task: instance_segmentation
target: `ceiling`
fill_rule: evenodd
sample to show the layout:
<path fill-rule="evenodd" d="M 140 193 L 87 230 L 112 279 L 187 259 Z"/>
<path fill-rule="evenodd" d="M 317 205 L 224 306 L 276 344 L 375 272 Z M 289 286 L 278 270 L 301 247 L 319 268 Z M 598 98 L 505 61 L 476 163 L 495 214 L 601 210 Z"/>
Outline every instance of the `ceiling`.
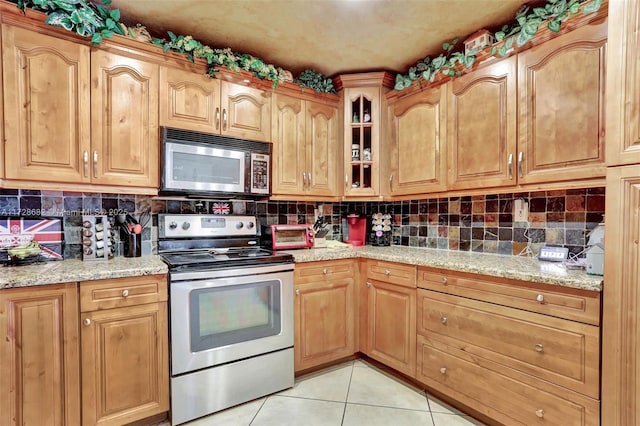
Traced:
<path fill-rule="evenodd" d="M 290 70 L 296 76 L 307 67 L 332 77 L 342 73 L 385 70 L 406 73 L 409 67 L 426 56 L 439 54 L 443 42 L 458 36 L 465 37 L 482 28 L 494 28 L 513 19 L 516 10 L 528 0 L 135 0 L 112 0 L 112 6 L 121 9 L 122 21 L 130 25 L 138 23 L 145 25 L 152 35 L 165 37 L 168 30 L 177 34 L 189 35 L 214 48 L 230 47 L 235 52 L 252 54 L 271 64 Z"/>

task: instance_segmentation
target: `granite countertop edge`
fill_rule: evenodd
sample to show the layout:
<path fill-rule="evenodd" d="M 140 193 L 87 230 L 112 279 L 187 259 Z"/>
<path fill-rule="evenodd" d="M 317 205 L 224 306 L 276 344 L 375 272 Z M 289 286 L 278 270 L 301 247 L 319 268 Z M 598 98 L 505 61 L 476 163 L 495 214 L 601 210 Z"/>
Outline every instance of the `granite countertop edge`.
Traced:
<path fill-rule="evenodd" d="M 362 258 L 395 262 L 413 265 L 437 268 L 460 272 L 465 272 L 543 284 L 547 284 L 598 292 L 602 291 L 603 281 L 602 276 L 590 275 L 583 270 L 577 270 L 567 269 L 563 264 L 552 262 L 543 262 L 534 257 L 504 255 L 419 248 L 400 246 L 377 247 L 369 246 L 360 247 L 332 248 L 319 248 L 287 251 L 293 255 L 296 263 L 354 258 Z"/>

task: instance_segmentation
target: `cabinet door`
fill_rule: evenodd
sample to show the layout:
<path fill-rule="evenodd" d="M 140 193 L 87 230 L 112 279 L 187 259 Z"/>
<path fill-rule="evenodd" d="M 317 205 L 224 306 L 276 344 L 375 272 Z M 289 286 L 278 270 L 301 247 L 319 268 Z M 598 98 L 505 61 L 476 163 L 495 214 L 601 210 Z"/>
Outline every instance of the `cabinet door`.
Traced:
<path fill-rule="evenodd" d="M 606 159 L 608 165 L 636 164 L 640 163 L 640 67 L 637 62 L 640 57 L 640 40 L 637 36 L 640 31 L 640 3 L 634 0 L 610 1 L 608 16 L 607 78 L 606 85 L 607 100 L 606 121 Z"/>
<path fill-rule="evenodd" d="M 607 31 L 607 22 L 597 25 L 588 25 L 526 51 L 518 56 L 519 124 L 518 159 L 518 183 L 535 183 L 604 177 L 604 86 Z"/>
<path fill-rule="evenodd" d="M 92 90 L 91 97 L 92 137 L 92 182 L 102 184 L 147 187 L 158 187 L 158 153 L 159 149 L 158 128 L 158 66 L 122 55 L 95 50 L 91 57 Z"/>
<path fill-rule="evenodd" d="M 164 126 L 210 133 L 219 132 L 220 128 L 220 80 L 214 79 L 203 73 L 199 73 L 168 67 L 161 66 L 160 71 L 159 105 L 160 111 L 160 125 Z"/>
<path fill-rule="evenodd" d="M 352 278 L 339 278 L 322 282 L 303 284 L 296 284 L 295 315 L 295 370 L 298 371 L 352 355 L 356 352 L 355 346 L 354 297 L 354 282 Z"/>
<path fill-rule="evenodd" d="M 222 119 L 221 132 L 225 135 L 262 141 L 270 142 L 271 132 L 271 99 L 270 94 L 262 90 L 248 87 L 233 83 L 221 81 L 221 97 Z"/>
<path fill-rule="evenodd" d="M 167 304 L 163 302 L 91 312 L 82 314 L 81 336 L 82 340 L 82 416 L 83 424 L 120 425 L 169 411 L 168 354 Z"/>
<path fill-rule="evenodd" d="M 69 284 L 28 288 L 0 290 L 0 379 L 0 425 L 80 425 L 80 374 L 77 285 Z"/>
<path fill-rule="evenodd" d="M 606 239 L 605 268 L 605 283 L 603 290 L 602 397 L 603 419 L 607 418 L 607 424 L 616 425 L 640 424 L 640 354 L 638 346 L 640 339 L 640 292 L 637 287 L 640 282 L 640 255 L 638 245 L 640 238 L 640 166 L 628 166 L 626 167 L 610 167 L 607 171 Z"/>
<path fill-rule="evenodd" d="M 389 177 L 390 195 L 415 194 L 446 190 L 447 157 L 446 142 L 447 121 L 446 110 L 446 88 L 441 86 L 424 91 L 399 101 L 393 105 L 391 115 L 393 132 L 392 163 L 391 173 Z"/>
<path fill-rule="evenodd" d="M 338 140 L 338 116 L 336 108 L 328 105 L 306 101 L 306 130 L 307 164 L 307 185 L 309 195 L 326 196 L 335 196 L 339 195 L 336 176 L 337 172 Z"/>
<path fill-rule="evenodd" d="M 452 80 L 449 90 L 449 189 L 468 189 L 515 185 L 516 135 L 516 107 L 517 102 L 516 85 L 516 57 L 513 56 Z"/>
<path fill-rule="evenodd" d="M 416 359 L 416 290 L 369 279 L 366 284 L 367 288 L 367 298 L 368 330 L 366 354 L 375 359 L 411 377 L 415 377 Z"/>
<path fill-rule="evenodd" d="M 4 100 L 5 172 L 7 178 L 41 181 L 45 176 L 47 181 L 70 182 L 88 182 L 90 178 L 88 163 L 84 163 L 82 155 L 89 155 L 90 134 L 89 67 L 90 60 L 89 47 L 8 25 L 2 25 L 2 55 Z"/>
<path fill-rule="evenodd" d="M 297 195 L 302 194 L 305 188 L 307 171 L 306 162 L 305 139 L 305 109 L 303 100 L 283 95 L 276 94 L 273 99 L 273 107 L 274 111 L 272 119 L 273 140 L 272 157 L 272 194 Z"/>

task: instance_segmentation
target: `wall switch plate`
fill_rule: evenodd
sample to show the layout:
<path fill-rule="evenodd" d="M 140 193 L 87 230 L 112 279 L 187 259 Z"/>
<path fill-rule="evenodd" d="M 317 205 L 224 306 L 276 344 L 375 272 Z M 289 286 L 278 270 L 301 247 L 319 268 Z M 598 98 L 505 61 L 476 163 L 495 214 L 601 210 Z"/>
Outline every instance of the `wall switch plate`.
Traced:
<path fill-rule="evenodd" d="M 528 222 L 528 202 L 523 199 L 519 198 L 519 199 L 514 200 L 514 207 L 513 218 L 514 222 Z"/>

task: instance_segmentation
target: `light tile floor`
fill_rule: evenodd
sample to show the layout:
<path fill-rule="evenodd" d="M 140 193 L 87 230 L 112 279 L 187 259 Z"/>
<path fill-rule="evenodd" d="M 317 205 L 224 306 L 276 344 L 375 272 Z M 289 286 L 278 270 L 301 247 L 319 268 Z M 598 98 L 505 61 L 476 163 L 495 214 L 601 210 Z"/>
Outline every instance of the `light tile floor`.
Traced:
<path fill-rule="evenodd" d="M 369 364 L 361 360 L 355 360 L 297 378 L 293 388 L 231 408 L 221 412 L 187 423 L 188 426 L 341 426 L 478 426 L 482 424 L 420 390 L 404 383 Z"/>

